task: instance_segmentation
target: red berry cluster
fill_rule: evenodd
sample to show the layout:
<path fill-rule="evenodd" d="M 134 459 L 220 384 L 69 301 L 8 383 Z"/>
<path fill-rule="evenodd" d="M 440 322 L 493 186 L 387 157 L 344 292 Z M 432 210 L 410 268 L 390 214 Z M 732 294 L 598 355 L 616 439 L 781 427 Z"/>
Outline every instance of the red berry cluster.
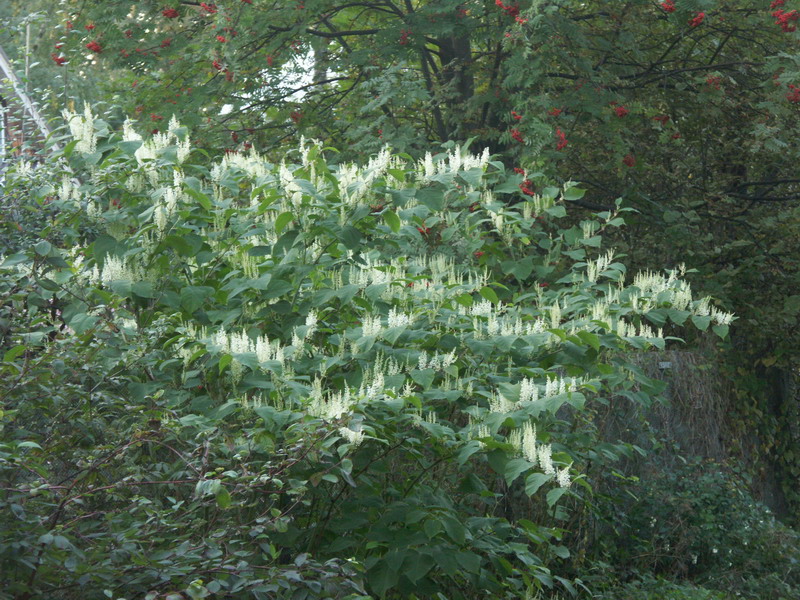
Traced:
<path fill-rule="evenodd" d="M 173 8 L 168 8 L 163 10 L 162 11 L 162 16 L 169 19 L 173 19 L 179 17 L 179 12 L 177 9 Z"/>
<path fill-rule="evenodd" d="M 614 110 L 617 117 L 621 118 L 626 116 L 628 115 L 630 111 L 625 106 L 619 105 L 621 106 L 616 106 Z"/>
<path fill-rule="evenodd" d="M 550 116 L 557 117 L 563 112 L 563 109 L 559 108 L 554 108 L 550 110 L 549 109 L 548 113 Z"/>
<path fill-rule="evenodd" d="M 530 196 L 534 196 L 535 192 L 533 188 L 533 183 L 530 179 L 525 179 L 519 186 L 519 188 L 524 195 Z"/>
<path fill-rule="evenodd" d="M 704 12 L 698 12 L 693 18 L 689 20 L 690 27 L 696 27 L 702 24 L 706 16 Z"/>
<path fill-rule="evenodd" d="M 776 18 L 775 24 L 780 26 L 783 31 L 788 33 L 796 31 L 797 27 L 796 23 L 800 17 L 800 13 L 796 10 L 794 10 L 787 12 L 781 9 L 773 11 L 772 16 Z"/>
<path fill-rule="evenodd" d="M 91 51 L 96 53 L 98 54 L 102 52 L 102 48 L 98 42 L 94 41 L 88 43 L 85 47 Z"/>
<path fill-rule="evenodd" d="M 513 4 L 506 5 L 500 0 L 495 0 L 495 4 L 504 11 L 511 17 L 517 19 L 520 11 L 517 4 Z"/>
<path fill-rule="evenodd" d="M 636 160 L 634 156 L 630 154 L 628 154 L 622 160 L 623 164 L 630 168 L 636 165 Z"/>
<path fill-rule="evenodd" d="M 66 63 L 67 59 L 52 52 L 51 56 L 52 60 L 59 66 L 63 66 Z"/>
<path fill-rule="evenodd" d="M 201 9 L 208 14 L 212 14 L 216 13 L 218 9 L 217 8 L 215 4 L 208 4 L 204 2 L 201 2 L 200 5 Z"/>
<path fill-rule="evenodd" d="M 521 133 L 518 129 L 514 128 L 510 130 L 511 137 L 516 141 L 520 143 L 524 143 L 524 139 Z"/>
<path fill-rule="evenodd" d="M 399 43 L 401 45 L 407 45 L 408 43 L 409 37 L 412 33 L 410 29 L 403 29 L 400 36 Z"/>
<path fill-rule="evenodd" d="M 789 84 L 788 88 L 789 87 L 791 91 L 787 96 L 787 100 L 793 103 L 800 103 L 800 86 Z"/>
<path fill-rule="evenodd" d="M 559 128 L 556 128 L 555 134 L 559 141 L 556 146 L 556 150 L 560 151 L 568 145 L 568 142 L 566 138 L 566 134 Z"/>
<path fill-rule="evenodd" d="M 666 0 L 660 4 L 661 7 L 665 12 L 670 13 L 674 12 L 676 9 L 674 2 L 674 0 Z"/>
<path fill-rule="evenodd" d="M 669 115 L 659 115 L 654 117 L 653 116 L 653 120 L 661 123 L 662 126 L 665 126 L 666 124 L 670 119 Z"/>
<path fill-rule="evenodd" d="M 517 121 L 519 121 L 522 119 L 522 115 L 512 110 L 511 113 L 513 119 Z"/>

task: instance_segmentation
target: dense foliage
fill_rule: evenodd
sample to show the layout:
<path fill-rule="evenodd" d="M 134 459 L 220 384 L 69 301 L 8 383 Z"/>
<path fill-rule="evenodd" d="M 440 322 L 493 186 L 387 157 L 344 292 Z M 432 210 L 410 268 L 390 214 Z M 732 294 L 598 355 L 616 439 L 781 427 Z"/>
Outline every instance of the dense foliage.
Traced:
<path fill-rule="evenodd" d="M 119 597 L 149 593 L 149 598 L 251 592 L 258 597 L 359 597 L 363 594 L 471 598 L 479 594 L 515 598 L 543 587 L 578 585 L 564 576 L 566 521 L 585 512 L 594 477 L 635 448 L 597 438 L 594 409 L 615 401 L 649 403 L 658 386 L 638 372 L 625 353 L 663 347 L 665 331 L 687 322 L 725 334 L 731 317 L 705 300 L 695 300 L 677 272 L 626 277 L 624 266 L 601 246 L 603 231 L 623 224 L 616 212 L 570 223 L 565 207 L 583 194 L 572 185 L 527 198 L 518 189 L 521 176 L 460 148 L 417 162 L 383 151 L 367 164 L 329 167 L 318 144 L 306 141 L 284 162 L 273 164 L 254 152 L 228 154 L 209 169 L 192 163 L 188 132 L 173 121 L 168 132 L 144 141 L 128 123 L 116 134 L 88 111 L 67 116 L 75 139 L 49 167 L 36 170 L 21 162 L 10 188 L 56 210 L 38 237 L 3 259 L 2 566 L 5 596 Z"/>
<path fill-rule="evenodd" d="M 0 4 L 0 43 L 22 69 L 29 38 L 29 88 L 57 124 L 69 121 L 73 143 L 41 165 L 22 162 L 3 188 L 0 230 L 0 597 L 201 597 L 217 594 L 298 597 L 518 597 L 585 593 L 608 598 L 797 598 L 797 536 L 751 499 L 750 491 L 771 480 L 782 516 L 797 519 L 800 446 L 794 373 L 797 357 L 797 211 L 798 11 L 791 0 L 633 0 L 622 2 L 447 0 L 218 0 L 8 0 Z M 672 334 L 700 344 L 728 334 L 728 308 L 738 317 L 713 371 L 733 384 L 721 442 L 735 467 L 709 462 L 678 468 L 678 458 L 650 453 L 644 470 L 630 459 L 664 443 L 644 420 L 634 423 L 641 448 L 610 434 L 607 419 L 634 405 L 643 416 L 664 387 L 640 370 L 641 353 L 662 348 Z M 104 116 L 74 115 L 87 99 Z M 693 300 L 687 282 L 718 300 Z"/>

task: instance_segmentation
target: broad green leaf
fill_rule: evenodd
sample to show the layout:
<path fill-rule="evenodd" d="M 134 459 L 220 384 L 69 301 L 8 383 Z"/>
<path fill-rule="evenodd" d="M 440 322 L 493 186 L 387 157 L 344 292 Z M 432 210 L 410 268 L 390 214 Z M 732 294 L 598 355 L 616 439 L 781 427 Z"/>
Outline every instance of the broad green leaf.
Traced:
<path fill-rule="evenodd" d="M 276 219 L 274 225 L 275 230 L 276 234 L 280 235 L 288 224 L 291 223 L 294 218 L 294 216 L 291 212 L 287 211 L 280 214 Z"/>
<path fill-rule="evenodd" d="M 480 289 L 480 295 L 487 300 L 488 300 L 494 304 L 499 304 L 499 299 L 495 291 L 491 287 L 485 286 Z"/>
<path fill-rule="evenodd" d="M 531 473 L 526 479 L 525 486 L 525 491 L 527 495 L 532 496 L 536 493 L 543 484 L 553 479 L 553 475 L 539 472 Z"/>
<path fill-rule="evenodd" d="M 230 494 L 224 487 L 220 487 L 216 494 L 215 498 L 217 503 L 219 507 L 224 509 L 229 507 L 231 503 L 231 498 Z"/>
<path fill-rule="evenodd" d="M 383 214 L 384 222 L 389 226 L 391 230 L 395 233 L 399 232 L 401 227 L 401 221 L 398 215 L 394 211 L 390 210 L 386 210 Z"/>
<path fill-rule="evenodd" d="M 404 560 L 402 568 L 402 572 L 411 582 L 415 584 L 430 571 L 434 564 L 433 558 L 430 554 L 416 551 L 416 552 L 409 551 Z"/>
<path fill-rule="evenodd" d="M 26 345 L 18 345 L 13 347 L 4 354 L 3 358 L 3 362 L 12 362 L 19 356 L 23 354 L 26 350 Z"/>
<path fill-rule="evenodd" d="M 523 458 L 516 458 L 509 461 L 506 465 L 504 475 L 506 484 L 510 486 L 519 476 L 532 468 L 531 462 Z"/>
<path fill-rule="evenodd" d="M 558 501 L 568 490 L 568 488 L 559 487 L 550 490 L 547 494 L 546 498 L 548 506 L 552 508 Z"/>

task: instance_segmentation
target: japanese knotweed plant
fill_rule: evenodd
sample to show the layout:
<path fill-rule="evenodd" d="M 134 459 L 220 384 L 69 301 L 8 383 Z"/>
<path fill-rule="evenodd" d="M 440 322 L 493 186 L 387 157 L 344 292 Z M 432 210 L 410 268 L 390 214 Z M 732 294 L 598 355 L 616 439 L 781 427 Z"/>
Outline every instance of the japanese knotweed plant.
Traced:
<path fill-rule="evenodd" d="M 36 170 L 22 164 L 9 183 L 59 211 L 34 246 L 1 260 L 3 324 L 2 443 L 0 447 L 0 504 L 13 508 L 0 530 L 0 571 L 10 593 L 70 597 L 72 585 L 85 597 L 196 598 L 247 593 L 257 598 L 301 597 L 523 597 L 546 585 L 573 588 L 566 518 L 592 494 L 591 477 L 632 447 L 597 438 L 592 408 L 619 398 L 647 404 L 659 390 L 628 361 L 631 353 L 663 348 L 674 326 L 689 322 L 724 336 L 731 318 L 706 299 L 695 300 L 679 269 L 626 277 L 625 266 L 601 246 L 604 229 L 623 225 L 618 211 L 579 216 L 570 208 L 582 191 L 542 186 L 535 196 L 520 194 L 519 183 L 539 176 L 507 174 L 502 164 L 455 146 L 418 162 L 385 149 L 365 165 L 331 164 L 318 143 L 302 139 L 297 151 L 274 162 L 254 151 L 228 154 L 208 165 L 194 164 L 187 131 L 173 119 L 167 132 L 143 139 L 127 122 L 120 136 L 89 112 L 68 116 L 74 140 L 58 156 Z M 58 401 L 41 392 L 41 383 L 73 394 Z"/>

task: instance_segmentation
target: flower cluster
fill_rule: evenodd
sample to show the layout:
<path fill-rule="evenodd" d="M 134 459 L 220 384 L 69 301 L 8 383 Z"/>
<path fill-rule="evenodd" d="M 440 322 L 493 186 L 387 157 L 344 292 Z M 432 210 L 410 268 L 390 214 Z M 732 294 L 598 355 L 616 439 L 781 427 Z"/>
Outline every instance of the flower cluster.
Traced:
<path fill-rule="evenodd" d="M 567 488 L 571 486 L 570 465 L 562 469 L 555 469 L 552 458 L 552 446 L 548 444 L 537 444 L 536 435 L 536 427 L 529 422 L 523 426 L 522 430 L 516 429 L 509 435 L 508 441 L 534 466 L 538 465 L 546 475 L 555 475 L 560 487 Z"/>
<path fill-rule="evenodd" d="M 85 104 L 84 114 L 82 116 L 66 110 L 62 113 L 64 120 L 68 123 L 72 137 L 77 141 L 76 150 L 85 154 L 90 154 L 95 152 L 96 148 L 96 137 L 94 129 L 94 117 L 89 105 Z"/>

